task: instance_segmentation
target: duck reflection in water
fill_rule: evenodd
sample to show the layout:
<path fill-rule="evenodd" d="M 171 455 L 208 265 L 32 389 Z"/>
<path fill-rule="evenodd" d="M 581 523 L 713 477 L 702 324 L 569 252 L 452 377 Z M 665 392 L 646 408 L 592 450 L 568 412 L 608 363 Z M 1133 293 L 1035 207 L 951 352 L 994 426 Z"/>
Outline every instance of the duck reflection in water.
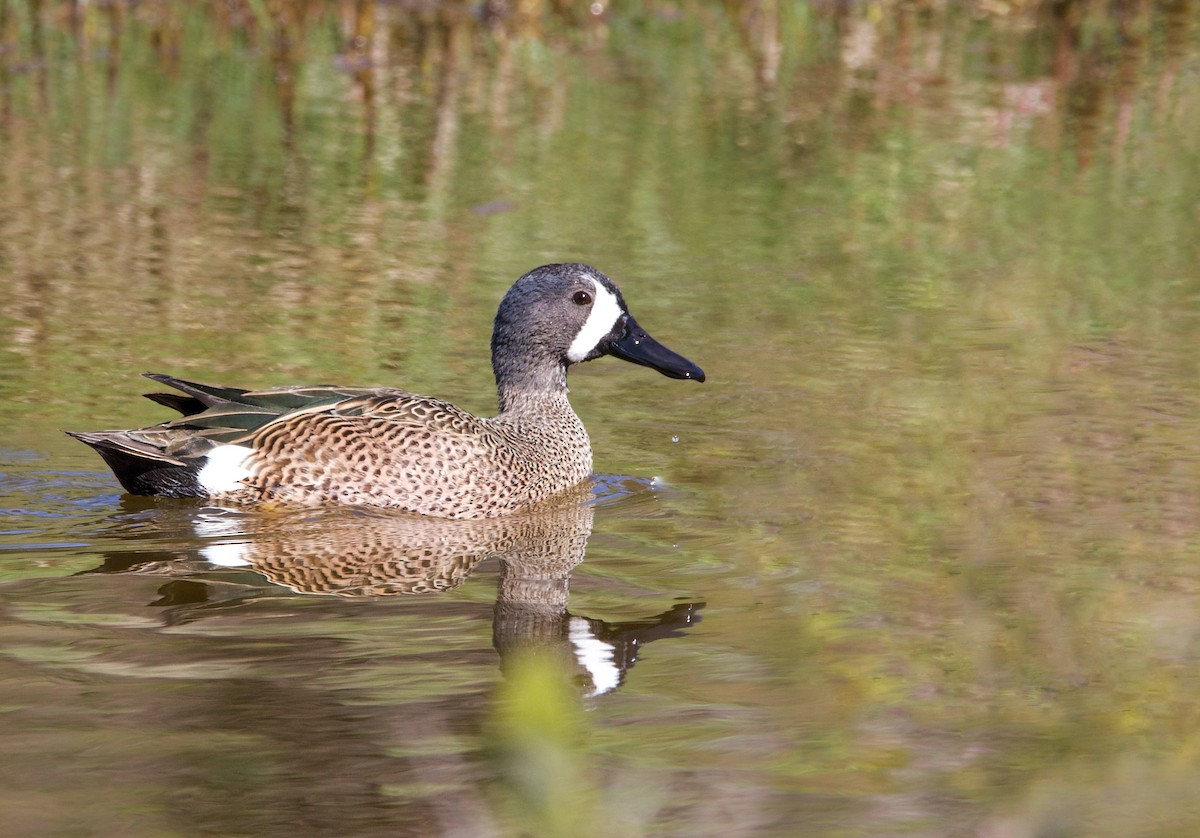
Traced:
<path fill-rule="evenodd" d="M 506 517 L 476 520 L 431 519 L 377 511 L 349 510 L 248 510 L 181 504 L 173 510 L 132 497 L 123 498 L 125 514 L 153 513 L 158 519 L 171 512 L 187 518 L 176 523 L 191 528 L 204 541 L 190 558 L 179 558 L 176 554 L 116 553 L 107 556 L 102 566 L 87 573 L 123 573 L 171 577 L 153 605 L 165 608 L 164 618 L 169 625 L 180 625 L 260 599 L 295 594 L 357 599 L 440 593 L 457 588 L 487 559 L 499 561 L 498 591 L 493 613 L 493 644 L 503 663 L 517 651 L 555 659 L 573 672 L 584 696 L 593 697 L 619 688 L 646 642 L 679 635 L 699 619 L 704 602 L 683 602 L 645 619 L 612 622 L 571 613 L 567 607 L 571 571 L 582 561 L 592 531 L 595 499 L 590 481 L 579 488 L 531 511 Z"/>

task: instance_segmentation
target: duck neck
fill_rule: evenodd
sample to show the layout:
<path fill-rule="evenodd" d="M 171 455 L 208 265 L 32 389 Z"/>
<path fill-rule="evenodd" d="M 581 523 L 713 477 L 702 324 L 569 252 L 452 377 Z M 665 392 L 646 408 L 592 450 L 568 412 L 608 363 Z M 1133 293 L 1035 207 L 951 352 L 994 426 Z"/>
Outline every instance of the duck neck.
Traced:
<path fill-rule="evenodd" d="M 560 362 L 549 362 L 544 359 L 506 357 L 499 361 L 494 355 L 493 364 L 501 415 L 530 411 L 545 412 L 548 405 L 566 405 L 569 410 L 566 365 Z"/>

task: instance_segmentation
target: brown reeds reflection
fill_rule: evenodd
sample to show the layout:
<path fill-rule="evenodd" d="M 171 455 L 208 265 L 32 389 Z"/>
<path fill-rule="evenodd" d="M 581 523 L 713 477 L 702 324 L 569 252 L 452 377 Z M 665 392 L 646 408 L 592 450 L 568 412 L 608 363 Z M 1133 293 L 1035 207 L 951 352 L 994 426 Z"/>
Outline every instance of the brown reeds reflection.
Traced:
<path fill-rule="evenodd" d="M 1043 80 L 1060 88 L 1063 112 L 1121 94 L 1132 81 L 1126 68 L 1161 52 L 1165 65 L 1155 79 L 1167 93 L 1174 85 L 1195 19 L 1192 0 L 1127 0 L 1107 5 L 1069 0 L 1011 3 L 784 3 L 777 0 L 672 5 L 485 2 L 380 3 L 375 0 L 350 0 L 336 4 L 281 0 L 260 4 L 239 0 L 203 5 L 176 2 L 79 4 L 35 0 L 22 8 L 0 3 L 3 71 L 31 64 L 44 87 L 46 66 L 65 41 L 77 57 L 100 54 L 110 87 L 140 59 L 140 41 L 148 43 L 165 77 L 178 78 L 183 54 L 203 48 L 213 31 L 218 49 L 248 48 L 246 57 L 263 61 L 273 68 L 282 120 L 293 131 L 300 73 L 321 74 L 330 63 L 320 46 L 332 27 L 341 35 L 335 64 L 352 79 L 352 95 L 360 101 L 365 159 L 373 158 L 382 108 L 393 106 L 391 85 L 427 93 L 438 111 L 449 109 L 465 76 L 487 74 L 511 60 L 511 45 L 535 43 L 561 53 L 579 52 L 610 41 L 619 54 L 631 45 L 607 34 L 613 28 L 658 27 L 664 34 L 696 36 L 715 70 L 718 93 L 761 105 L 781 94 L 786 124 L 817 106 L 829 113 L 843 112 L 867 92 L 875 107 L 942 98 L 946 89 L 974 87 L 979 56 L 986 56 L 989 74 L 999 82 Z M 444 146 L 456 133 L 445 112 L 438 114 L 438 143 Z M 491 87 L 503 110 L 507 80 Z M 445 160 L 447 151 L 434 146 L 434 158 Z M 1122 69 L 1109 71 L 1115 52 Z M 737 90 L 737 79 L 750 83 Z"/>

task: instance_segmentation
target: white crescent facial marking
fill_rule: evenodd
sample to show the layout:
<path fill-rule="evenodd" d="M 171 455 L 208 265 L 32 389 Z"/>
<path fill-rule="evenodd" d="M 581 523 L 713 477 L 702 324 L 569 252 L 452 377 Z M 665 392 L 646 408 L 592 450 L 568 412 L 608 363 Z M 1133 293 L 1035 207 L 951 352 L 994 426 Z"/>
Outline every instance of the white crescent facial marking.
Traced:
<path fill-rule="evenodd" d="M 206 457 L 206 464 L 198 471 L 197 479 L 203 489 L 210 495 L 233 491 L 241 487 L 241 481 L 250 475 L 250 471 L 244 467 L 244 462 L 253 451 L 250 447 L 234 445 L 219 445 L 211 450 Z"/>
<path fill-rule="evenodd" d="M 569 624 L 568 636 L 578 662 L 591 676 L 593 688 L 586 697 L 595 697 L 616 689 L 620 683 L 620 670 L 616 663 L 613 646 L 598 639 L 592 632 L 586 620 L 578 617 L 571 617 Z"/>
<path fill-rule="evenodd" d="M 594 287 L 592 310 L 568 350 L 567 356 L 570 361 L 578 363 L 588 356 L 605 336 L 609 334 L 618 320 L 624 312 L 615 295 L 597 281 L 589 277 Z"/>

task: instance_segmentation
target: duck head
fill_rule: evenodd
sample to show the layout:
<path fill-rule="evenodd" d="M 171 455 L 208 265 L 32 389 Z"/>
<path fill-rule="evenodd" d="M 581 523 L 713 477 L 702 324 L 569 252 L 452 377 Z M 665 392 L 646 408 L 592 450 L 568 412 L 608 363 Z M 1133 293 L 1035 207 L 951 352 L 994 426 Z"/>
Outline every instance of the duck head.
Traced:
<path fill-rule="evenodd" d="M 542 265 L 521 277 L 504 296 L 496 317 L 492 342 L 493 364 L 499 384 L 504 384 L 512 368 L 533 366 L 556 371 L 564 389 L 566 368 L 606 355 L 650 367 L 671 378 L 705 381 L 703 369 L 657 341 L 633 319 L 617 285 L 597 269 L 580 263 Z"/>

